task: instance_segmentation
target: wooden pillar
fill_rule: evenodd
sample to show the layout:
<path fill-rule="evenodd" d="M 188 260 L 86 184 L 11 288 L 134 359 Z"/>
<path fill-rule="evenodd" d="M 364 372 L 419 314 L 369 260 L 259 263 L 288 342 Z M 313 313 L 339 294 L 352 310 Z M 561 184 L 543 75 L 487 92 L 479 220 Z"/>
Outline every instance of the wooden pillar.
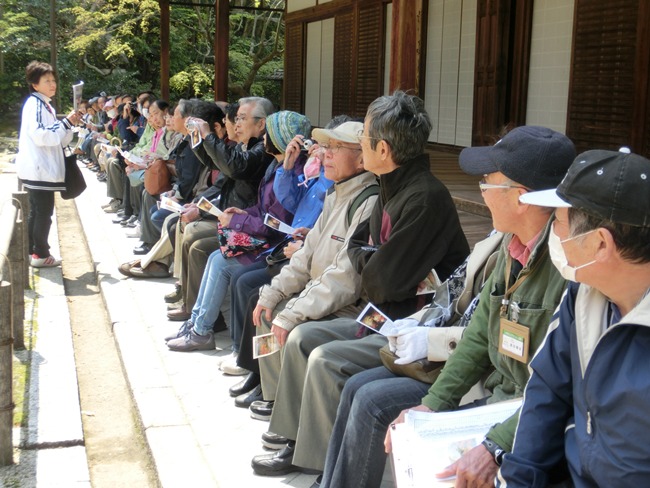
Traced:
<path fill-rule="evenodd" d="M 505 125 L 517 126 L 525 124 L 530 52 L 532 40 L 532 28 L 533 0 L 477 0 L 477 16 L 475 62 L 473 126 L 472 145 L 490 145 L 497 141 Z"/>
<path fill-rule="evenodd" d="M 424 64 L 426 45 L 426 29 L 428 0 L 394 0 L 392 12 L 390 85 L 390 93 L 396 89 L 411 90 L 418 96 L 422 96 L 425 82 L 424 77 L 425 69 Z"/>
<path fill-rule="evenodd" d="M 0 284 L 0 318 L 0 466 L 7 466 L 13 464 L 13 444 L 12 439 L 13 417 L 13 407 L 12 388 L 13 384 L 12 377 L 12 366 L 13 354 L 12 341 L 11 314 L 5 312 L 11 309 L 11 287 L 10 283 L 3 281 Z"/>
<path fill-rule="evenodd" d="M 24 311 L 25 307 L 24 292 L 28 282 L 25 279 L 24 269 L 28 263 L 27 256 L 28 252 L 26 243 L 24 237 L 27 231 L 27 222 L 23 213 L 19 211 L 20 207 L 17 203 L 17 196 L 26 192 L 14 192 L 12 195 L 16 209 L 16 218 L 14 222 L 14 230 L 12 234 L 10 246 L 8 253 L 12 290 L 12 322 L 14 342 L 14 347 L 20 349 L 24 349 Z"/>
<path fill-rule="evenodd" d="M 215 10 L 216 18 L 215 27 L 214 50 L 215 57 L 214 62 L 215 77 L 214 78 L 214 96 L 217 101 L 228 101 L 228 68 L 229 64 L 228 60 L 229 42 L 229 4 L 228 0 L 215 0 Z"/>
<path fill-rule="evenodd" d="M 23 259 L 21 260 L 22 264 L 23 282 L 25 285 L 25 289 L 29 287 L 30 268 L 29 267 L 29 242 L 27 222 L 29 213 L 29 202 L 28 193 L 25 191 L 12 192 L 13 204 L 20 210 L 16 221 L 22 223 L 22 232 L 21 236 L 22 240 Z"/>
<path fill-rule="evenodd" d="M 160 17 L 160 36 L 161 40 L 160 51 L 161 62 L 160 66 L 161 92 L 161 98 L 164 100 L 169 100 L 170 57 L 170 11 L 169 0 L 159 0 L 161 16 Z"/>

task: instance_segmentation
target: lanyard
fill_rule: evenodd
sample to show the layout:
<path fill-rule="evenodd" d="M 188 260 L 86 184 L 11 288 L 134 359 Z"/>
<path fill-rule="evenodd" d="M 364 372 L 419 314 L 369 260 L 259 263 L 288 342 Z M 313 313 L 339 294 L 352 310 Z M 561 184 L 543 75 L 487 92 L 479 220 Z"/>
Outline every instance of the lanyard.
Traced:
<path fill-rule="evenodd" d="M 509 255 L 508 258 L 505 269 L 505 279 L 506 291 L 505 291 L 500 310 L 500 317 L 506 317 L 508 309 L 510 302 L 510 297 L 521 285 L 525 281 L 529 274 L 530 273 L 522 274 L 520 273 L 516 281 L 512 286 L 508 287 L 510 280 L 510 276 L 512 265 L 513 258 Z"/>

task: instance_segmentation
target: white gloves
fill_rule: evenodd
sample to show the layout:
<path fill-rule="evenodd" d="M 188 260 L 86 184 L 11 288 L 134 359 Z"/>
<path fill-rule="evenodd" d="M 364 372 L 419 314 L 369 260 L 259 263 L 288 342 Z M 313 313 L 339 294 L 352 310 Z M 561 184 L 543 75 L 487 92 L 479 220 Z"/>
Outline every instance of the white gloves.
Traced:
<path fill-rule="evenodd" d="M 395 335 L 389 338 L 390 349 L 400 358 L 395 360 L 395 364 L 405 365 L 420 359 L 426 358 L 428 349 L 428 337 L 429 327 L 416 327 L 401 328 Z"/>
<path fill-rule="evenodd" d="M 388 337 L 389 343 L 389 350 L 395 354 L 396 348 L 396 339 L 398 334 L 400 330 L 412 328 L 418 326 L 419 322 L 418 320 L 410 318 L 405 318 L 403 319 L 399 319 L 393 322 L 389 326 L 386 323 L 382 328 L 382 333 Z"/>

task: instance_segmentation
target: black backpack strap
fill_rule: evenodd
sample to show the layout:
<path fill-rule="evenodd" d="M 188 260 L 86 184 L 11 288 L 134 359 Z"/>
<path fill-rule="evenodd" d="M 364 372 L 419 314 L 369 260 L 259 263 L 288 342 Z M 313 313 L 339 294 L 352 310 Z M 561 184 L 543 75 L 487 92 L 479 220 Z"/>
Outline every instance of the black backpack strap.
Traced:
<path fill-rule="evenodd" d="M 367 187 L 362 190 L 355 198 L 352 202 L 348 209 L 347 216 L 347 221 L 349 227 L 355 214 L 358 209 L 369 197 L 373 196 L 378 195 L 379 191 L 379 185 L 375 184 Z"/>

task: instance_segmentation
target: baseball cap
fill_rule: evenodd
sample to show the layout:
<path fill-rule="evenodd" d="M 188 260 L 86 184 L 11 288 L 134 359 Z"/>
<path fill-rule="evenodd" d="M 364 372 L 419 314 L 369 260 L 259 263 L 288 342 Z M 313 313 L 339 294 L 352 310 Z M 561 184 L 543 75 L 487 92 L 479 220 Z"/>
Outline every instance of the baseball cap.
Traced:
<path fill-rule="evenodd" d="M 329 144 L 330 139 L 335 139 L 342 142 L 357 144 L 360 144 L 358 136 L 359 131 L 363 129 L 363 123 L 360 122 L 348 121 L 332 129 L 323 129 L 317 128 L 312 131 L 312 137 L 320 144 Z"/>
<path fill-rule="evenodd" d="M 565 177 L 556 189 L 528 193 L 520 196 L 520 202 L 529 204 L 550 207 L 573 207 L 595 217 L 617 223 L 640 227 L 650 227 L 650 160 L 633 153 L 627 148 L 622 148 L 618 151 L 600 150 L 590 150 L 578 155 Z"/>
<path fill-rule="evenodd" d="M 104 106 L 105 111 L 106 110 L 114 106 L 114 100 L 111 98 L 107 100 Z"/>
<path fill-rule="evenodd" d="M 575 147 L 569 138 L 563 134 L 545 127 L 533 126 L 521 126 L 512 130 L 492 146 L 470 147 L 462 150 L 459 157 L 460 167 L 467 173 L 471 175 L 483 175 L 496 172 L 500 172 L 513 181 L 533 190 L 539 190 L 555 188 L 563 178 L 576 155 Z"/>

